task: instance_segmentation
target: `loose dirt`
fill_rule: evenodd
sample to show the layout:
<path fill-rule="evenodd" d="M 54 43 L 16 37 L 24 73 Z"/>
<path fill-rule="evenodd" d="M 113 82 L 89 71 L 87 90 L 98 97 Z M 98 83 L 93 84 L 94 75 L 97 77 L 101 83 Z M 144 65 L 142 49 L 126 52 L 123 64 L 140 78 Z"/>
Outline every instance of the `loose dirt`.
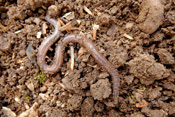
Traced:
<path fill-rule="evenodd" d="M 0 116 L 13 116 L 15 113 L 17 116 L 62 117 L 71 117 L 75 116 L 90 117 L 120 117 L 160 117 L 175 116 L 175 0 L 117 0 L 107 0 L 103 1 L 99 0 L 39 0 L 0 0 Z M 44 73 L 36 63 L 36 58 L 39 46 L 44 39 L 53 33 L 54 27 L 45 20 L 46 13 L 56 19 L 60 18 L 65 24 L 74 20 L 78 20 L 81 22 L 72 28 L 76 29 L 62 32 L 61 39 L 66 35 L 70 33 L 74 33 L 83 35 L 92 40 L 97 47 L 100 53 L 119 71 L 120 77 L 120 91 L 118 99 L 118 104 L 115 104 L 113 100 L 112 86 L 113 82 L 109 73 L 95 62 L 94 58 L 90 55 L 86 49 L 77 44 L 69 44 L 66 48 L 64 55 L 64 61 L 61 70 L 54 74 L 50 74 Z M 47 63 L 51 64 L 58 41 L 52 47 L 47 54 Z M 70 46 L 74 47 L 75 64 L 73 71 L 71 68 Z M 96 33 L 96 38 L 93 38 L 93 28 L 94 24 L 99 26 Z"/>

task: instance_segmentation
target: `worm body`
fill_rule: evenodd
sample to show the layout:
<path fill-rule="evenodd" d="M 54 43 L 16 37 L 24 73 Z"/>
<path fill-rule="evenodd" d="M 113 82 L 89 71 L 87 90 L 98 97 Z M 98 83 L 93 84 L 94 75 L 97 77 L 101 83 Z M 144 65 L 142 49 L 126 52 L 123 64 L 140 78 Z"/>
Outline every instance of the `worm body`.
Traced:
<path fill-rule="evenodd" d="M 113 92 L 114 100 L 117 104 L 118 100 L 117 99 L 119 92 L 119 76 L 118 72 L 112 65 L 112 64 L 107 61 L 105 57 L 104 57 L 100 54 L 95 46 L 92 42 L 92 41 L 87 38 L 75 34 L 71 34 L 63 38 L 61 45 L 58 45 L 56 49 L 56 52 L 54 58 L 53 63 L 51 66 L 47 65 L 46 61 L 45 60 L 46 55 L 49 48 L 59 37 L 60 35 L 60 31 L 58 31 L 57 27 L 57 23 L 54 19 L 50 19 L 47 15 L 46 18 L 46 20 L 53 25 L 54 25 L 55 29 L 54 33 L 45 40 L 42 43 L 39 48 L 37 60 L 38 64 L 45 72 L 52 73 L 56 73 L 61 67 L 63 63 L 63 52 L 65 48 L 66 45 L 71 42 L 78 43 L 82 46 L 84 46 L 89 52 L 93 57 L 97 63 L 104 67 L 110 74 L 112 76 L 113 86 Z"/>
<path fill-rule="evenodd" d="M 51 73 L 55 73 L 61 68 L 63 61 L 63 54 L 60 47 L 55 48 L 57 49 L 54 57 L 53 64 L 51 65 L 47 65 L 46 61 L 45 60 L 45 59 L 47 52 L 49 49 L 55 42 L 60 36 L 60 33 L 62 33 L 58 30 L 57 25 L 57 21 L 54 19 L 52 19 L 48 16 L 46 16 L 46 20 L 53 25 L 55 29 L 53 34 L 51 35 L 46 39 L 42 42 L 39 48 L 37 60 L 38 65 L 46 72 Z"/>

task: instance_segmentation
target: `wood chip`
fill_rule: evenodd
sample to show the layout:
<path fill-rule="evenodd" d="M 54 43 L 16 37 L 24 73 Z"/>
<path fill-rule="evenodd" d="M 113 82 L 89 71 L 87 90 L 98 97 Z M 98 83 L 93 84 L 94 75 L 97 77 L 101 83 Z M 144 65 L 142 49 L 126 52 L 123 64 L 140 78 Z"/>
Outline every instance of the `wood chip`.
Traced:
<path fill-rule="evenodd" d="M 73 29 L 75 29 L 75 28 L 74 26 L 78 23 L 77 20 L 72 20 L 74 21 L 69 22 L 61 27 L 60 26 L 59 30 L 64 31 L 66 30 L 68 32 Z M 80 29 L 78 28 L 76 28 L 76 29 Z"/>
<path fill-rule="evenodd" d="M 132 39 L 134 38 L 129 35 L 125 33 L 123 36 L 131 40 L 134 40 Z"/>
<path fill-rule="evenodd" d="M 65 25 L 63 21 L 59 18 L 58 19 L 58 23 L 59 21 L 62 26 Z M 59 28 L 59 27 L 58 26 L 58 28 Z"/>
<path fill-rule="evenodd" d="M 21 32 L 21 31 L 22 30 L 19 30 L 13 33 L 17 34 Z"/>
<path fill-rule="evenodd" d="M 85 6 L 83 7 L 86 12 L 92 16 L 94 16 L 92 12 Z"/>
<path fill-rule="evenodd" d="M 45 35 L 46 34 L 46 30 L 48 27 L 46 23 L 43 23 L 42 28 L 42 33 Z"/>
<path fill-rule="evenodd" d="M 58 19 L 57 26 L 58 30 L 60 28 L 62 24 L 61 25 L 62 21 Z M 63 24 L 64 26 L 64 23 Z"/>
<path fill-rule="evenodd" d="M 59 83 L 60 86 L 64 89 L 66 89 L 65 85 L 63 83 Z"/>
<path fill-rule="evenodd" d="M 0 31 L 6 32 L 7 30 L 8 32 L 8 28 L 4 26 L 0 23 Z"/>
<path fill-rule="evenodd" d="M 69 21 L 75 19 L 75 13 L 73 12 L 69 12 L 67 13 L 62 17 Z"/>
<path fill-rule="evenodd" d="M 61 17 L 65 18 L 71 14 L 73 12 L 69 12 L 64 15 Z"/>
<path fill-rule="evenodd" d="M 74 50 L 73 46 L 70 47 L 71 55 L 71 66 L 70 67 L 72 71 L 74 68 L 74 57 L 75 59 L 74 54 Z"/>
<path fill-rule="evenodd" d="M 93 24 L 93 39 L 96 39 L 97 31 L 99 29 L 99 25 Z"/>

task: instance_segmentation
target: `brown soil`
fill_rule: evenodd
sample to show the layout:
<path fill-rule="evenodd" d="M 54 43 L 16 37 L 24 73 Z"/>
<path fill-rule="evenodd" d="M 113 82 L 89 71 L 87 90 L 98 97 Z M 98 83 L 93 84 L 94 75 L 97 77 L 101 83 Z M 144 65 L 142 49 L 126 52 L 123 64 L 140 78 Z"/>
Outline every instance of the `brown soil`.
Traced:
<path fill-rule="evenodd" d="M 78 116 L 88 117 L 92 116 L 97 117 L 119 117 L 143 117 L 147 116 L 152 117 L 160 117 L 175 116 L 175 11 L 175 1 L 173 0 L 107 0 L 61 0 L 57 1 L 53 0 L 0 0 L 0 91 L 0 116 L 12 116 L 5 112 L 4 107 L 11 109 L 16 115 L 23 116 L 59 117 Z M 118 104 L 114 104 L 113 100 L 111 75 L 95 62 L 93 57 L 86 50 L 81 48 L 79 44 L 73 44 L 75 51 L 75 60 L 74 71 L 70 70 L 70 48 L 68 45 L 64 54 L 64 62 L 62 68 L 58 73 L 50 75 L 42 72 L 36 63 L 36 59 L 38 48 L 43 39 L 51 35 L 55 29 L 44 19 L 47 13 L 54 18 L 60 18 L 66 23 L 75 19 L 80 20 L 79 29 L 66 32 L 62 32 L 61 37 L 62 38 L 69 33 L 83 34 L 92 40 L 102 54 L 113 64 L 115 68 L 119 70 L 120 78 L 120 90 Z M 49 50 L 46 60 L 50 63 L 54 54 L 55 45 Z M 92 33 L 94 24 L 99 25 L 97 32 L 96 39 L 93 39 Z M 88 13 L 84 6 L 86 6 L 93 14 Z M 38 32 L 42 32 L 41 37 L 37 37 Z M 71 15 L 64 15 L 69 12 Z"/>

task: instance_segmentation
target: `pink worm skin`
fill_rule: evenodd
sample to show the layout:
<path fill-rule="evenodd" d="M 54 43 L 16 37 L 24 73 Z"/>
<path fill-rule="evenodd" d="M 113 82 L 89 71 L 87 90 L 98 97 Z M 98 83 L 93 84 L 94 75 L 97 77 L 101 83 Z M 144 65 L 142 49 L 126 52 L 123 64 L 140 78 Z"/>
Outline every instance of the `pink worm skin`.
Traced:
<path fill-rule="evenodd" d="M 115 103 L 119 102 L 118 101 L 119 87 L 119 81 L 120 83 L 118 71 L 112 66 L 112 64 L 107 61 L 98 51 L 96 47 L 92 42 L 92 41 L 87 38 L 75 34 L 71 34 L 67 36 L 62 40 L 62 44 L 57 46 L 56 51 L 54 58 L 53 63 L 51 66 L 46 64 L 45 58 L 48 50 L 55 41 L 60 37 L 60 33 L 61 33 L 57 28 L 57 21 L 46 16 L 46 20 L 53 25 L 54 25 L 55 29 L 54 33 L 48 37 L 48 38 L 43 41 L 39 48 L 37 60 L 38 64 L 45 72 L 50 73 L 55 73 L 60 70 L 61 67 L 63 63 L 63 53 L 66 45 L 71 42 L 78 43 L 86 48 L 89 52 L 94 58 L 96 62 L 102 66 L 109 72 L 112 77 L 113 85 L 113 94 Z"/>

